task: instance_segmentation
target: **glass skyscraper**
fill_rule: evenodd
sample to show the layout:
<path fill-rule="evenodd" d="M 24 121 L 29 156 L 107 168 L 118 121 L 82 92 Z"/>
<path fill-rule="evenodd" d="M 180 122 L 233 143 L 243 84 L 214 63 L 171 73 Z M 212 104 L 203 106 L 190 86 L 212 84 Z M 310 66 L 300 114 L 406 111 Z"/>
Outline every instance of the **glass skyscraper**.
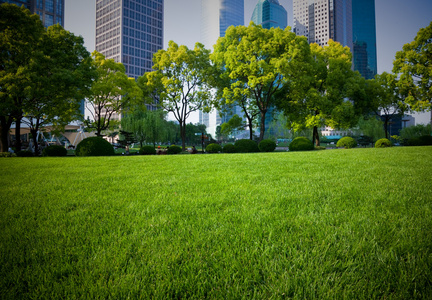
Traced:
<path fill-rule="evenodd" d="M 369 79 L 373 78 L 377 73 L 376 33 L 375 10 L 375 0 L 352 0 L 353 46 L 352 53 L 353 51 L 353 57 L 354 69 L 360 72 L 360 73 L 364 78 Z"/>
<path fill-rule="evenodd" d="M 258 24 L 267 29 L 278 27 L 285 29 L 287 26 L 287 12 L 283 6 L 279 4 L 278 0 L 259 0 L 254 10 L 251 20 L 256 24 Z"/>
<path fill-rule="evenodd" d="M 48 27 L 55 24 L 59 24 L 64 28 L 64 0 L 0 0 L 0 3 L 8 3 L 15 4 L 21 7 L 23 5 L 33 13 L 37 13 L 39 15 L 42 22 L 45 27 Z"/>
<path fill-rule="evenodd" d="M 206 49 L 213 49 L 213 45 L 216 44 L 218 38 L 225 36 L 226 29 L 230 26 L 235 26 L 244 25 L 244 0 L 201 0 L 201 37 L 200 42 L 203 43 Z M 234 107 L 231 112 L 221 117 L 217 111 L 215 114 L 208 114 L 201 111 L 199 113 L 199 123 L 206 125 L 209 133 L 214 134 L 216 127 L 222 123 L 227 122 L 232 115 L 236 113 L 237 109 Z"/>

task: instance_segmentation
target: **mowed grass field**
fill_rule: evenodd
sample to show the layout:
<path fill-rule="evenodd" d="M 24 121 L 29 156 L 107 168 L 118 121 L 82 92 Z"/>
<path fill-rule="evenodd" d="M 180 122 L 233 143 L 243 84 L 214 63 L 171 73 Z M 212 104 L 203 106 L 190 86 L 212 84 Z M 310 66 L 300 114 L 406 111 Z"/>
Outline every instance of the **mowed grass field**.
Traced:
<path fill-rule="evenodd" d="M 0 299 L 39 299 L 81 298 L 125 299 L 172 298 L 195 299 L 217 298 L 226 299 L 278 299 L 283 298 L 306 299 L 432 299 L 432 147 L 401 147 L 384 149 L 329 150 L 309 152 L 240 154 L 67 158 L 0 158 Z"/>

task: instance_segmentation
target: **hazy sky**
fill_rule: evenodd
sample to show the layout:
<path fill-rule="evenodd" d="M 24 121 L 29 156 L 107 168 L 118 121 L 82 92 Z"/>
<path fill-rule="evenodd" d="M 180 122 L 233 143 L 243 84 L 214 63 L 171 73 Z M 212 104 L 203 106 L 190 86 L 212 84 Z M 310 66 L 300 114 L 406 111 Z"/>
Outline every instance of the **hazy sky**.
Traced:
<path fill-rule="evenodd" d="M 377 55 L 378 73 L 391 72 L 393 60 L 397 51 L 401 50 L 404 44 L 412 41 L 420 28 L 428 26 L 432 21 L 432 0 L 375 0 L 376 11 Z M 200 38 L 200 6 L 201 0 L 164 0 L 164 44 L 166 49 L 169 40 L 192 47 Z M 65 28 L 75 34 L 83 36 L 88 51 L 92 52 L 95 47 L 95 0 L 65 0 Z M 249 23 L 255 6 L 258 0 L 245 0 L 245 24 Z M 293 26 L 292 7 L 292 0 L 279 0 L 280 4 L 288 11 L 288 25 Z M 416 116 L 416 123 L 430 121 L 430 113 L 420 117 Z"/>

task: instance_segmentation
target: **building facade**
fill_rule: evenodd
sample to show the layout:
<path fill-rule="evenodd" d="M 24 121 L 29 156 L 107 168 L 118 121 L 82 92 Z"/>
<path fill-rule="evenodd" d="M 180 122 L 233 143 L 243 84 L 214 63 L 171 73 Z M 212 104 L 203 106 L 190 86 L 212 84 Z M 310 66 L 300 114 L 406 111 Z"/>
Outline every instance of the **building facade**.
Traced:
<path fill-rule="evenodd" d="M 48 27 L 55 24 L 59 24 L 64 28 L 64 0 L 0 0 L 0 3 L 8 3 L 15 4 L 21 7 L 23 5 L 33 13 L 37 13 L 39 15 L 42 22 L 45 27 Z"/>
<path fill-rule="evenodd" d="M 206 49 L 212 49 L 219 37 L 224 37 L 225 33 L 229 26 L 235 26 L 244 25 L 244 0 L 201 0 L 201 35 L 200 42 L 203 43 Z M 199 123 L 206 125 L 209 133 L 215 135 L 216 127 L 230 119 L 235 113 L 239 114 L 238 108 L 234 107 L 230 109 L 227 109 L 228 113 L 220 114 L 218 111 L 210 114 L 199 111 Z"/>
<path fill-rule="evenodd" d="M 288 21 L 286 9 L 276 0 L 259 0 L 254 10 L 251 20 L 256 24 L 262 25 L 262 27 L 268 29 L 278 27 L 285 29 Z"/>
<path fill-rule="evenodd" d="M 352 19 L 353 41 L 353 49 L 352 47 L 354 69 L 360 72 L 363 77 L 367 79 L 372 79 L 377 73 L 376 25 L 375 16 L 375 0 L 352 0 Z"/>
<path fill-rule="evenodd" d="M 352 13 L 352 0 L 293 0 L 294 32 L 298 35 L 307 36 L 309 43 L 316 43 L 322 46 L 327 45 L 329 39 L 336 41 L 345 46 L 353 48 Z"/>

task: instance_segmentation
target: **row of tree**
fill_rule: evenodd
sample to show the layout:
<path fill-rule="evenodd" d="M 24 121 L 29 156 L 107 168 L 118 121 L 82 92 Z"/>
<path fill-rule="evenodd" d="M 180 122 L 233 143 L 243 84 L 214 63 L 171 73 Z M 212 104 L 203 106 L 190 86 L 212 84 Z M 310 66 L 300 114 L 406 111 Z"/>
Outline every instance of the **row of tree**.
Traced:
<path fill-rule="evenodd" d="M 58 25 L 44 29 L 37 15 L 31 15 L 28 10 L 4 3 L 0 7 L 0 118 L 2 151 L 7 150 L 8 135 L 12 122 L 16 122 L 17 138 L 21 121 L 27 122 L 34 138 L 42 126 L 49 124 L 60 128 L 79 116 L 77 109 L 81 100 L 86 98 L 93 120 L 85 120 L 86 125 L 100 136 L 115 124 L 112 120 L 114 114 L 124 114 L 122 129 L 134 132 L 138 141 L 155 142 L 161 138 L 152 127 L 157 128 L 165 121 L 165 113 L 145 114 L 145 105 L 151 103 L 172 114 L 178 122 L 180 137 L 184 149 L 187 138 L 187 120 L 193 111 L 202 110 L 209 113 L 213 108 L 225 112 L 233 105 L 241 106 L 251 137 L 256 123 L 259 128 L 259 140 L 263 139 L 266 129 L 266 116 L 271 108 L 275 107 L 285 115 L 288 128 L 296 131 L 311 127 L 315 144 L 319 145 L 318 129 L 324 125 L 336 128 L 351 128 L 363 114 L 383 113 L 389 116 L 410 110 L 421 111 L 431 109 L 431 55 L 432 25 L 420 31 L 415 40 L 397 54 L 392 75 L 385 73 L 367 81 L 352 69 L 350 49 L 330 40 L 326 47 L 308 43 L 305 37 L 295 35 L 288 26 L 285 30 L 278 28 L 265 29 L 252 23 L 248 26 L 229 27 L 224 37 L 219 38 L 212 52 L 198 42 L 193 50 L 170 41 L 168 50 L 159 50 L 153 57 L 153 70 L 136 79 L 128 78 L 123 65 L 96 52 L 89 54 L 84 47 L 82 38 L 75 36 Z M 238 115 L 224 130 L 238 127 Z M 133 127 L 147 125 L 145 132 Z"/>

